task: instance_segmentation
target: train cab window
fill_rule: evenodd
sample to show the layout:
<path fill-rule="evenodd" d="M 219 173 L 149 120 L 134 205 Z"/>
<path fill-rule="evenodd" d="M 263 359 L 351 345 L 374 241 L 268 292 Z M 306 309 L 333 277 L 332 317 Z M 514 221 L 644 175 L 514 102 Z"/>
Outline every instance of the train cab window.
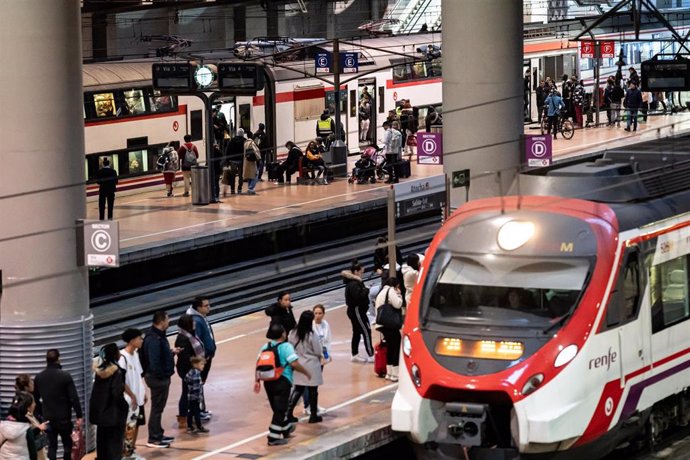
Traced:
<path fill-rule="evenodd" d="M 641 298 L 640 263 L 640 257 L 637 247 L 631 247 L 626 252 L 617 284 L 610 298 L 606 313 L 606 322 L 601 329 L 602 331 L 611 329 L 627 323 L 633 320 L 637 317 Z"/>
<path fill-rule="evenodd" d="M 652 323 L 652 332 L 655 333 L 690 318 L 690 308 L 688 296 L 688 270 L 687 255 L 680 257 L 652 266 L 650 273 L 650 296 Z"/>
<path fill-rule="evenodd" d="M 495 325 L 545 329 L 571 314 L 577 308 L 580 297 L 588 282 L 591 262 L 583 258 L 557 258 L 454 256 L 446 259 L 444 267 L 430 267 L 429 277 L 422 291 L 422 313 L 425 321 L 460 322 L 481 325 L 488 321 Z M 435 279 L 430 281 L 432 273 Z"/>

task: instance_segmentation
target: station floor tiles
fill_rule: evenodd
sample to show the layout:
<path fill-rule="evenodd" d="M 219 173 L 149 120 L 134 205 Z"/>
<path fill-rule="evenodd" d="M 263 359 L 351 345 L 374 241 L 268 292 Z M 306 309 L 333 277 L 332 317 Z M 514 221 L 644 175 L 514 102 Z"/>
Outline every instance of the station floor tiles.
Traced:
<path fill-rule="evenodd" d="M 263 387 L 260 394 L 253 393 L 253 375 L 255 362 L 260 346 L 266 342 L 265 335 L 269 321 L 267 316 L 262 312 L 215 325 L 214 330 L 218 348 L 205 390 L 208 407 L 213 413 L 212 420 L 205 425 L 210 430 L 209 434 L 190 435 L 178 428 L 176 417 L 181 385 L 179 376 L 175 375 L 171 378 L 170 394 L 163 418 L 164 434 L 177 438 L 171 447 L 166 449 L 146 448 L 147 427 L 141 427 L 136 449 L 137 454 L 147 459 L 183 459 L 262 458 L 268 456 L 275 458 L 304 458 L 347 443 L 360 432 L 390 425 L 389 407 L 397 384 L 374 376 L 372 363 L 352 363 L 350 350 L 351 328 L 343 302 L 344 290 L 338 290 L 318 297 L 303 300 L 295 304 L 295 316 L 319 302 L 326 306 L 326 318 L 332 329 L 332 361 L 324 367 L 324 385 L 319 388 L 319 405 L 326 407 L 323 423 L 309 424 L 302 418 L 288 446 L 268 447 L 266 435 L 271 416 L 271 412 Z M 303 409 L 301 401 L 294 415 L 301 417 Z M 94 460 L 95 452 L 85 458 Z M 374 332 L 375 341 L 379 334 Z"/>
<path fill-rule="evenodd" d="M 120 241 L 121 248 L 154 245 L 159 242 L 177 238 L 189 238 L 199 234 L 246 227 L 256 224 L 285 219 L 369 200 L 385 198 L 389 186 L 380 181 L 376 184 L 349 184 L 346 179 L 340 178 L 327 185 L 295 185 L 293 176 L 293 185 L 280 185 L 266 181 L 260 182 L 256 188 L 257 195 L 246 195 L 246 183 L 242 195 L 230 195 L 221 199 L 222 203 L 203 206 L 192 205 L 191 197 L 183 197 L 181 184 L 176 184 L 174 197 L 167 198 L 162 185 L 160 190 L 116 198 L 114 216 L 119 223 Z M 412 180 L 443 173 L 442 166 L 412 164 Z M 87 202 L 87 219 L 98 219 L 97 202 Z M 352 170 L 356 157 L 349 157 L 348 173 Z"/>

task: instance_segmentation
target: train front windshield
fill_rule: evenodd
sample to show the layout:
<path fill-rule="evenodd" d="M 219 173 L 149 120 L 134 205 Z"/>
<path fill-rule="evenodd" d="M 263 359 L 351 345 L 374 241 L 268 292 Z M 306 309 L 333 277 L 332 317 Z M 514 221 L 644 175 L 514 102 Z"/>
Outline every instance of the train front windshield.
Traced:
<path fill-rule="evenodd" d="M 437 255 L 431 266 L 422 297 L 422 314 L 425 321 L 513 327 L 547 328 L 566 315 L 572 314 L 587 283 L 591 262 L 587 258 L 546 257 L 542 258 L 486 254 L 482 255 L 459 255 L 446 252 Z"/>

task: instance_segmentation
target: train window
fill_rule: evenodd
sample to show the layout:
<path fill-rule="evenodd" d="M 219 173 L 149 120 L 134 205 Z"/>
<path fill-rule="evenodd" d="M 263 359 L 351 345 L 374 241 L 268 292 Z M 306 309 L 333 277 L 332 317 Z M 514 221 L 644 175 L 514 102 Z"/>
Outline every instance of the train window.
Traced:
<path fill-rule="evenodd" d="M 507 326 L 544 328 L 549 326 L 557 319 L 574 311 L 589 276 L 590 260 L 579 258 L 465 257 L 455 256 L 450 259 L 439 275 L 437 282 L 423 288 L 425 319 L 442 321 L 467 319 L 474 324 L 481 324 L 486 321 Z M 424 291 L 431 289 L 430 294 Z"/>
<path fill-rule="evenodd" d="M 652 332 L 655 333 L 690 318 L 690 307 L 688 297 L 688 280 L 687 257 L 686 255 L 652 266 L 650 273 L 650 296 L 652 323 Z"/>
<path fill-rule="evenodd" d="M 442 65 L 441 58 L 437 58 L 432 60 L 418 61 L 411 61 L 403 59 L 391 59 L 391 63 L 395 65 L 393 68 L 393 82 L 399 82 L 429 78 L 436 78 L 442 76 Z M 401 63 L 398 65 L 394 64 Z"/>
<path fill-rule="evenodd" d="M 124 92 L 124 114 L 135 115 L 146 113 L 144 93 L 143 90 L 137 89 L 132 89 Z"/>
<path fill-rule="evenodd" d="M 137 151 L 130 151 L 127 156 L 128 172 L 130 174 L 137 174 L 142 173 L 148 171 L 148 154 L 147 150 L 141 150 Z"/>
<path fill-rule="evenodd" d="M 115 98 L 112 92 L 106 93 L 97 93 L 93 95 L 93 101 L 95 113 L 96 118 L 100 118 L 111 117 L 116 115 Z"/>
<path fill-rule="evenodd" d="M 190 134 L 192 138 L 192 141 L 200 140 L 203 139 L 203 115 L 202 110 L 194 110 L 190 112 Z"/>
<path fill-rule="evenodd" d="M 335 91 L 325 91 L 325 106 L 329 111 L 331 115 L 335 114 Z M 346 113 L 347 105 L 347 90 L 340 90 L 340 112 L 344 114 Z"/>
<path fill-rule="evenodd" d="M 176 100 L 175 96 L 161 95 L 161 92 L 158 90 L 153 90 L 149 99 L 149 103 L 151 112 L 158 112 L 171 111 L 175 109 L 176 105 Z"/>
<path fill-rule="evenodd" d="M 622 268 L 615 289 L 610 297 L 606 312 L 606 324 L 603 323 L 600 331 L 609 330 L 627 323 L 635 319 L 638 314 L 641 295 L 640 265 L 639 261 L 640 259 L 638 249 L 634 246 L 627 250 Z"/>

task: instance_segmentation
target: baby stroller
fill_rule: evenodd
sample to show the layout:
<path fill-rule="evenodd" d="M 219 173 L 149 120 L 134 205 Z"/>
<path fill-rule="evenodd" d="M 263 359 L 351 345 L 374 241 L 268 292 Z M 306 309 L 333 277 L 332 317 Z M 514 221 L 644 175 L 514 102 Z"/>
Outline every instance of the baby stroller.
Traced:
<path fill-rule="evenodd" d="M 370 146 L 363 151 L 360 158 L 356 163 L 351 175 L 348 179 L 348 183 L 353 183 L 364 184 L 368 182 L 372 183 L 376 183 L 376 177 L 377 165 L 374 157 L 377 153 L 378 147 L 374 146 Z"/>

